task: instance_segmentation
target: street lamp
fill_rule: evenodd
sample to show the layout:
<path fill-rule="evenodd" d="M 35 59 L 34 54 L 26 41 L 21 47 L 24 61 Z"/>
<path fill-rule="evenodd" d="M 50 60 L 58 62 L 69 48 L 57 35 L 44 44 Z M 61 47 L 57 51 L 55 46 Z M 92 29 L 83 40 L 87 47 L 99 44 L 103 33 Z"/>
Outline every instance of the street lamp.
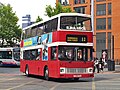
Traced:
<path fill-rule="evenodd" d="M 91 0 L 91 22 L 93 35 L 94 35 L 94 0 Z"/>

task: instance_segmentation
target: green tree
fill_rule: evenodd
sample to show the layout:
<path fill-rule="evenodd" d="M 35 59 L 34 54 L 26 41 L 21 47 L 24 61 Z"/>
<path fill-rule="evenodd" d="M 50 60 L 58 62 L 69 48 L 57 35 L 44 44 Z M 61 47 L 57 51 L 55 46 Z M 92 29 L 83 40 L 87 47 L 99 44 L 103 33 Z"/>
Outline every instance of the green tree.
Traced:
<path fill-rule="evenodd" d="M 21 30 L 19 25 L 17 25 L 18 19 L 18 18 L 14 12 L 12 11 L 12 7 L 8 4 L 9 5 L 0 4 L 0 39 L 2 42 L 0 46 L 4 46 L 5 44 L 6 42 L 6 44 L 11 46 L 15 44 L 14 41 L 14 40 L 19 41 L 20 41 L 20 38 L 22 30 Z"/>
<path fill-rule="evenodd" d="M 36 20 L 36 22 L 38 22 L 43 21 L 42 17 L 41 19 L 40 16 L 38 16 Z"/>
<path fill-rule="evenodd" d="M 55 8 L 50 5 L 47 5 L 45 9 L 46 9 L 45 12 L 46 14 L 45 15 L 49 17 L 51 17 L 60 13 L 68 13 L 72 12 L 71 8 L 69 7 L 61 7 L 63 6 L 59 3 L 57 4 L 56 4 Z"/>

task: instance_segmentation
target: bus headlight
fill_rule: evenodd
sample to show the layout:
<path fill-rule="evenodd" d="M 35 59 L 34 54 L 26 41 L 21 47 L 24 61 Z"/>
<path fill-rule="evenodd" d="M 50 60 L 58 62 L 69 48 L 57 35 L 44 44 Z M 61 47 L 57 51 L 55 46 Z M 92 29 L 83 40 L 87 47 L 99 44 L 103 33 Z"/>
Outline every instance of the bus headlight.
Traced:
<path fill-rule="evenodd" d="M 88 68 L 88 73 L 93 73 L 93 68 Z"/>
<path fill-rule="evenodd" d="M 65 68 L 60 68 L 60 74 L 64 74 L 65 72 Z"/>

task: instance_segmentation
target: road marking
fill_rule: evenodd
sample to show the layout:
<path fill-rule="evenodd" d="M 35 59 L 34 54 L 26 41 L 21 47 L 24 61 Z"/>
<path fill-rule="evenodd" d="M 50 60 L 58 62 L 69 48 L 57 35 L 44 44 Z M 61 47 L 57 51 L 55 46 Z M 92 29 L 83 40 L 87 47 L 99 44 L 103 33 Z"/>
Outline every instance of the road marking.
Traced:
<path fill-rule="evenodd" d="M 25 75 L 23 74 L 10 74 L 6 73 L 4 74 L 0 74 L 0 76 L 10 76 L 21 75 Z"/>
<path fill-rule="evenodd" d="M 6 90 L 10 90 L 18 88 L 30 83 L 34 82 L 35 81 L 32 81 L 22 84 L 19 85 L 11 88 L 6 89 Z"/>
<path fill-rule="evenodd" d="M 4 82 L 12 80 L 15 80 L 17 78 L 11 78 L 9 79 L 2 79 L 2 81 L 0 81 L 0 82 Z"/>
<path fill-rule="evenodd" d="M 60 85 L 60 83 L 57 84 L 48 90 L 55 90 L 56 87 Z"/>
<path fill-rule="evenodd" d="M 95 87 L 95 82 L 93 77 L 92 79 L 92 90 L 96 90 Z"/>

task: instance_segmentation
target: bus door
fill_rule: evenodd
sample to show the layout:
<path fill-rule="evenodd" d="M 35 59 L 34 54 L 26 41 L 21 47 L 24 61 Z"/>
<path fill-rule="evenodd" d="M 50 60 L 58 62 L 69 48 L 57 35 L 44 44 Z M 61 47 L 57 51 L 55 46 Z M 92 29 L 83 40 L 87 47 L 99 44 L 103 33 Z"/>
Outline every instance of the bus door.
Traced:
<path fill-rule="evenodd" d="M 41 58 L 41 49 L 35 49 L 31 51 L 31 59 L 33 60 L 32 65 L 33 72 L 38 75 L 39 75 L 41 66 L 40 60 Z"/>
<path fill-rule="evenodd" d="M 49 60 L 51 61 L 48 62 L 49 66 L 49 71 L 50 71 L 49 75 L 53 77 L 57 77 L 57 74 L 59 70 L 58 67 L 59 63 L 57 59 L 58 52 L 57 54 L 58 50 L 57 52 L 58 49 L 57 48 L 59 47 L 53 46 L 49 48 Z"/>

